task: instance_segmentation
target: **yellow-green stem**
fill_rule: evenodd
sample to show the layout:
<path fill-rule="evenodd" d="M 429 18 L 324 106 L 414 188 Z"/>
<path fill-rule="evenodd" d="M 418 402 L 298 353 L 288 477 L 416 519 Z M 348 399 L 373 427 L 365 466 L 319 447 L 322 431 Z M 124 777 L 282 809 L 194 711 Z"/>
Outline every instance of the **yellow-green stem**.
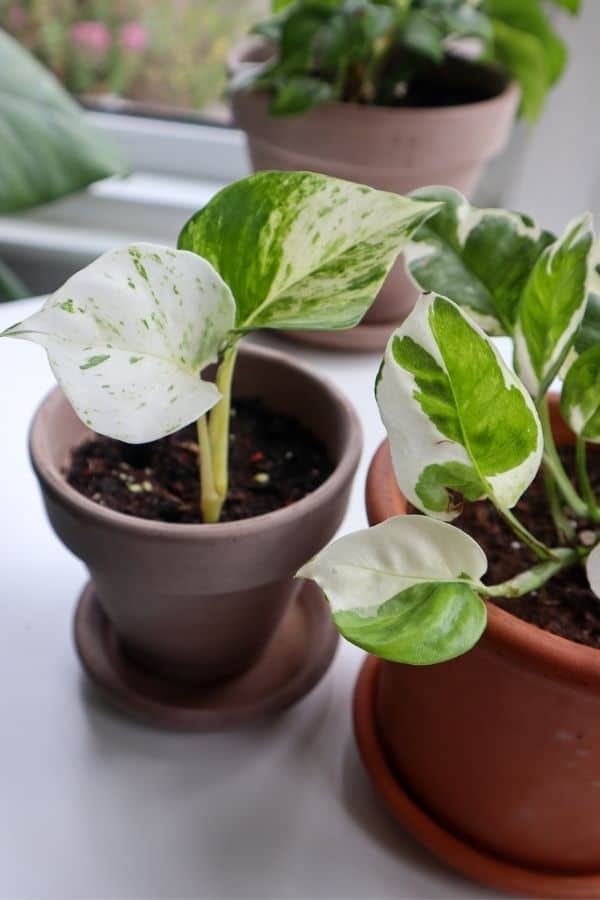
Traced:
<path fill-rule="evenodd" d="M 212 456 L 206 414 L 197 420 L 197 430 L 199 449 L 200 495 L 200 503 L 204 523 L 216 523 L 219 519 L 222 506 L 222 502 L 215 488 Z"/>
<path fill-rule="evenodd" d="M 554 548 L 552 552 L 555 559 L 542 562 L 530 569 L 525 571 L 506 581 L 496 585 L 477 587 L 478 591 L 486 596 L 512 598 L 521 596 L 539 588 L 559 571 L 577 562 L 580 558 L 577 551 L 565 548 Z"/>
<path fill-rule="evenodd" d="M 238 348 L 235 344 L 227 348 L 217 371 L 216 385 L 223 397 L 210 413 L 209 422 L 209 432 L 215 490 L 223 504 L 226 498 L 228 489 L 228 468 L 231 396 L 232 382 Z"/>
<path fill-rule="evenodd" d="M 544 442 L 544 465 L 546 469 L 554 479 L 560 492 L 575 515 L 585 517 L 587 513 L 587 507 L 571 483 L 562 462 L 555 444 L 551 425 L 547 397 L 538 403 L 538 410 L 542 426 Z"/>
<path fill-rule="evenodd" d="M 595 522 L 600 521 L 600 510 L 597 503 L 594 491 L 592 487 L 587 469 L 586 450 L 586 443 L 585 439 L 580 434 L 577 439 L 576 452 L 576 462 L 579 485 L 584 499 L 587 505 L 588 514 L 591 520 Z"/>

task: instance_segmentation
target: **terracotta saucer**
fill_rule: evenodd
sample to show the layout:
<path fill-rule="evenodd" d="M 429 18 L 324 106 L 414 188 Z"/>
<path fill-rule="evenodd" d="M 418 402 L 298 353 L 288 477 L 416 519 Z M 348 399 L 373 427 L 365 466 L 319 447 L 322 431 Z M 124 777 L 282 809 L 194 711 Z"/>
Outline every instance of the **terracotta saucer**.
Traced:
<path fill-rule="evenodd" d="M 391 333 L 401 324 L 400 320 L 396 322 L 370 323 L 361 324 L 349 329 L 324 331 L 316 330 L 280 331 L 279 334 L 292 340 L 313 346 L 321 347 L 333 350 L 346 351 L 372 352 L 376 351 L 383 352 Z"/>
<path fill-rule="evenodd" d="M 129 661 L 119 648 L 113 628 L 101 608 L 91 583 L 86 586 L 79 599 L 74 622 L 74 638 L 77 651 L 86 672 L 103 691 L 111 703 L 129 715 L 152 725 L 171 730 L 188 731 L 223 730 L 242 726 L 261 717 L 281 710 L 295 703 L 315 686 L 331 664 L 338 642 L 338 635 L 331 622 L 329 611 L 318 588 L 311 582 L 306 582 L 295 601 L 285 615 L 266 651 L 251 669 L 231 680 L 209 687 L 200 687 L 158 677 Z"/>
<path fill-rule="evenodd" d="M 393 815 L 417 840 L 450 866 L 473 880 L 519 895 L 540 898 L 565 898 L 569 900 L 600 897 L 600 873 L 572 874 L 556 873 L 528 868 L 505 861 L 467 842 L 444 827 L 416 802 L 388 762 L 378 736 L 375 715 L 375 692 L 380 663 L 375 657 L 368 657 L 361 668 L 354 693 L 354 726 L 359 750 L 366 768 L 375 786 Z"/>

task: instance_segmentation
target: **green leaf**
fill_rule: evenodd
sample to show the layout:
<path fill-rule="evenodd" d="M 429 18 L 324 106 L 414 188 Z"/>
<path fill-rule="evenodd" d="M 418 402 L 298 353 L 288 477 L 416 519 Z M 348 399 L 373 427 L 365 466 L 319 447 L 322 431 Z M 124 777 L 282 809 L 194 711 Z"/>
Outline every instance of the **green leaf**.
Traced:
<path fill-rule="evenodd" d="M 532 400 L 485 334 L 451 300 L 428 293 L 419 299 L 412 313 L 389 339 L 376 389 L 377 402 L 389 437 L 395 474 L 401 489 L 414 506 L 435 517 L 449 520 L 460 514 L 461 495 L 471 499 L 487 496 L 500 508 L 512 508 L 532 481 L 539 467 L 542 451 L 541 427 Z"/>
<path fill-rule="evenodd" d="M 79 417 L 95 431 L 129 443 L 140 443 L 158 439 L 199 418 L 221 398 L 216 386 L 200 379 L 200 372 L 215 359 L 223 341 L 233 325 L 235 308 L 230 291 L 211 266 L 197 255 L 150 244 L 137 244 L 108 252 L 69 279 L 63 287 L 50 297 L 38 312 L 4 332 L 3 336 L 25 339 L 44 346 L 54 373 Z"/>
<path fill-rule="evenodd" d="M 543 395 L 558 372 L 574 340 L 584 316 L 588 296 L 597 278 L 595 270 L 598 259 L 598 247 L 595 242 L 590 214 L 570 223 L 562 237 L 546 248 L 536 263 L 525 286 L 520 303 L 515 331 L 515 362 L 518 373 L 534 397 Z"/>
<path fill-rule="evenodd" d="M 475 541 L 458 528 L 420 516 L 401 516 L 389 519 L 377 526 L 343 537 L 332 544 L 299 571 L 298 577 L 314 579 L 321 587 L 329 601 L 336 626 L 349 641 L 383 659 L 415 665 L 428 665 L 451 659 L 467 651 L 477 642 L 486 625 L 486 607 L 476 592 L 487 567 L 485 555 Z"/>
<path fill-rule="evenodd" d="M 92 182 L 124 171 L 123 161 L 117 153 L 86 120 L 77 104 L 70 98 L 55 78 L 16 41 L 0 29 L 0 213 L 12 212 L 50 201 L 86 187 Z"/>
<path fill-rule="evenodd" d="M 545 65 L 545 76 L 549 87 L 563 74 L 567 59 L 567 53 L 564 43 L 555 32 L 539 0 L 485 0 L 485 9 L 494 20 L 501 22 L 524 35 L 529 35 L 538 41 L 543 50 Z"/>
<path fill-rule="evenodd" d="M 576 353 L 582 353 L 587 349 L 600 343 L 600 294 L 593 292 L 589 294 L 586 308 L 582 322 L 575 338 L 574 346 Z M 600 280 L 600 267 L 596 266 L 596 277 Z"/>
<path fill-rule="evenodd" d="M 441 62 L 444 57 L 443 40 L 445 36 L 443 29 L 430 18 L 426 13 L 419 10 L 415 10 L 409 14 L 403 27 L 402 40 L 406 47 L 436 62 Z"/>
<path fill-rule="evenodd" d="M 0 259 L 0 302 L 4 302 L 21 299 L 30 296 L 31 292 L 16 274 Z"/>
<path fill-rule="evenodd" d="M 369 308 L 388 272 L 411 233 L 438 208 L 436 204 L 419 202 L 327 176 L 304 172 L 265 172 L 252 176 L 225 188 L 187 223 L 179 238 L 179 247 L 194 251 L 209 260 L 231 289 L 237 304 L 237 328 L 244 331 L 266 327 L 288 329 L 340 329 L 354 326 Z"/>
<path fill-rule="evenodd" d="M 563 8 L 570 12 L 572 14 L 579 14 L 581 7 L 581 0 L 549 0 L 554 4 Z"/>
<path fill-rule="evenodd" d="M 333 89 L 331 85 L 316 78 L 305 76 L 291 76 L 279 81 L 272 100 L 269 106 L 270 115 L 278 116 L 299 114 L 333 98 Z"/>
<path fill-rule="evenodd" d="M 576 434 L 580 435 L 588 441 L 596 443 L 600 442 L 600 343 L 582 353 L 569 369 L 566 375 L 561 395 L 561 411 L 565 419 Z"/>
<path fill-rule="evenodd" d="M 296 0 L 272 0 L 272 12 L 276 14 L 280 12 L 293 4 Z"/>
<path fill-rule="evenodd" d="M 546 246 L 553 241 L 554 236 L 538 228 L 524 216 L 498 209 L 479 209 L 472 207 L 460 193 L 449 188 L 427 187 L 412 192 L 409 196 L 420 201 L 440 201 L 444 205 L 413 236 L 404 253 L 409 274 L 421 290 L 440 293 L 466 309 L 482 328 L 490 334 L 512 333 L 521 296 L 534 264 Z"/>
<path fill-rule="evenodd" d="M 504 66 L 512 77 L 518 82 L 521 90 L 521 104 L 520 111 L 525 118 L 532 122 L 537 120 L 542 110 L 549 87 L 549 74 L 543 46 L 537 38 L 497 20 L 492 20 L 493 38 L 493 57 Z"/>

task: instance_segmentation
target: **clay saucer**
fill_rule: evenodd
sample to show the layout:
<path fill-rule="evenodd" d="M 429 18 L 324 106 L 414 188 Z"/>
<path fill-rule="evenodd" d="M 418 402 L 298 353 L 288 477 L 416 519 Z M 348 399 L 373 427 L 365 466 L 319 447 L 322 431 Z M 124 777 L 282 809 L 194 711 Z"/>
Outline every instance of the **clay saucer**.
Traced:
<path fill-rule="evenodd" d="M 91 582 L 82 591 L 75 614 L 74 635 L 76 649 L 85 670 L 111 703 L 127 714 L 154 726 L 178 731 L 209 731 L 235 728 L 284 709 L 302 698 L 318 683 L 332 662 L 338 642 L 338 635 L 331 622 L 330 614 L 319 590 L 312 582 L 306 582 L 286 613 L 265 652 L 250 670 L 226 682 L 201 687 L 156 676 L 128 660 L 119 648 L 116 636 L 97 599 Z"/>
<path fill-rule="evenodd" d="M 398 775 L 389 764 L 379 738 L 375 714 L 375 693 L 380 661 L 371 656 L 366 659 L 359 674 L 354 695 L 354 726 L 359 750 L 366 768 L 376 788 L 391 812 L 413 837 L 450 866 L 473 880 L 519 895 L 540 898 L 564 898 L 570 900 L 600 897 L 600 873 L 559 873 L 528 868 L 504 860 L 468 843 L 436 820 L 416 802 Z"/>
<path fill-rule="evenodd" d="M 304 344 L 338 351 L 383 352 L 391 333 L 401 324 L 401 320 L 389 322 L 363 323 L 349 329 L 333 330 L 328 331 L 310 330 L 281 331 L 280 335 Z"/>

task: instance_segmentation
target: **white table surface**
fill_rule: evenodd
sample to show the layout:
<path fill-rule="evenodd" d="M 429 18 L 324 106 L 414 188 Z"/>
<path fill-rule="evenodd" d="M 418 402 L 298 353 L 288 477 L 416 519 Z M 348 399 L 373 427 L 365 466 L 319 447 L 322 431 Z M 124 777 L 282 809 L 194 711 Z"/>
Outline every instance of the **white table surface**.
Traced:
<path fill-rule="evenodd" d="M 71 623 L 75 602 L 86 577 L 83 565 L 60 544 L 47 522 L 26 451 L 27 430 L 34 408 L 54 382 L 42 349 L 22 341 L 0 341 L 0 481 L 0 557 L 2 561 L 0 800 L 0 897 L 69 900 L 73 898 L 102 898 L 106 900 L 202 898 L 209 900 L 292 898 L 296 900 L 412 898 L 485 898 L 499 895 L 461 879 L 423 850 L 389 817 L 364 774 L 351 729 L 351 692 L 362 655 L 358 649 L 341 643 L 332 668 L 317 688 L 295 707 L 268 723 L 237 732 L 202 735 L 173 734 L 151 730 L 112 711 L 82 675 L 72 644 Z M 364 429 L 364 453 L 343 531 L 366 526 L 363 495 L 367 462 L 384 434 L 373 399 L 373 384 L 379 360 L 377 355 L 345 355 L 315 351 L 273 338 L 260 338 L 316 366 L 347 393 L 359 409 Z M 0 305 L 0 330 L 32 312 L 39 300 Z"/>

